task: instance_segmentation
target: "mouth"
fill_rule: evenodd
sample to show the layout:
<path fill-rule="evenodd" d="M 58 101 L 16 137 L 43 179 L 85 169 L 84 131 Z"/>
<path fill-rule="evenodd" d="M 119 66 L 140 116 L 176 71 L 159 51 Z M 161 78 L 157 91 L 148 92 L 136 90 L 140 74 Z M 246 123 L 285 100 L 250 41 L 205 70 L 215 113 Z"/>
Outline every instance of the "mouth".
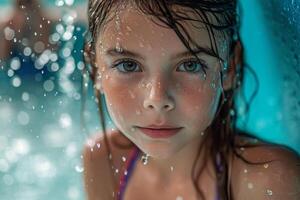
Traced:
<path fill-rule="evenodd" d="M 157 128 L 141 127 L 136 127 L 143 133 L 148 136 L 152 137 L 153 138 L 168 138 L 173 136 L 177 134 L 182 128 L 183 127 L 175 128 Z"/>

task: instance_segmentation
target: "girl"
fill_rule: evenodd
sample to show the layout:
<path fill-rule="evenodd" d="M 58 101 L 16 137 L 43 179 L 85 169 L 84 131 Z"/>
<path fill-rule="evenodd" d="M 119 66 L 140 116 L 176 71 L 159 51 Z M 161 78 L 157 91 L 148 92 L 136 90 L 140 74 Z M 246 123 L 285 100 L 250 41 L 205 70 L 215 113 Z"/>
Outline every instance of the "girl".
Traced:
<path fill-rule="evenodd" d="M 171 0 L 90 0 L 88 10 L 90 38 L 86 45 L 85 59 L 92 69 L 85 72 L 90 72 L 97 94 L 103 132 L 88 141 L 83 153 L 85 186 L 88 199 L 162 200 L 197 199 L 205 200 L 228 199 L 247 200 L 278 199 L 293 200 L 300 199 L 300 175 L 298 154 L 287 148 L 266 143 L 245 133 L 238 133 L 235 124 L 236 119 L 234 103 L 234 97 L 241 85 L 243 78 L 243 55 L 238 33 L 239 26 L 235 0 L 200 0 L 196 1 L 186 0 L 177 1 Z M 106 102 L 108 113 L 118 129 L 106 132 L 101 102 Z"/>

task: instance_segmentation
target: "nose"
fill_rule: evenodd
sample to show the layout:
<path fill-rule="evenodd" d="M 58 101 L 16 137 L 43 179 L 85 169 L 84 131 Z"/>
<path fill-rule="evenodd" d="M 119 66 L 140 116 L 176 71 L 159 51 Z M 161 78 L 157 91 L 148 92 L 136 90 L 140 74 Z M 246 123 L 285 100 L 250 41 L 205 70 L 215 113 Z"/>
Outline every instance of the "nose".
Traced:
<path fill-rule="evenodd" d="M 148 89 L 150 88 L 150 92 L 147 95 L 144 101 L 144 107 L 145 109 L 154 111 L 159 112 L 166 112 L 171 110 L 174 109 L 175 105 L 174 100 L 168 93 L 168 85 L 167 81 L 155 80 L 151 82 L 145 87 Z"/>

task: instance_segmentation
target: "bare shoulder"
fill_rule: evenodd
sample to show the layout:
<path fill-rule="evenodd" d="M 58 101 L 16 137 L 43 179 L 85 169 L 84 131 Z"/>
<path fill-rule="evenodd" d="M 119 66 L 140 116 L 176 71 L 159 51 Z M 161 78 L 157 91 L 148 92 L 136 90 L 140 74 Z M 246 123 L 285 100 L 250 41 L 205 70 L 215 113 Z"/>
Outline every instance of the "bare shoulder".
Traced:
<path fill-rule="evenodd" d="M 130 143 L 128 140 L 117 131 L 106 133 L 106 139 L 103 133 L 96 134 L 87 140 L 84 146 L 83 151 L 84 177 L 85 191 L 86 189 L 87 199 L 92 200 L 104 200 L 114 198 L 112 196 L 116 189 L 119 178 L 120 178 L 119 173 L 113 173 L 119 171 L 117 170 L 123 166 L 122 157 L 125 156 L 126 158 L 129 149 L 116 147 L 115 143 L 126 145 Z"/>
<path fill-rule="evenodd" d="M 254 142 L 260 145 L 253 147 L 240 148 L 240 151 L 243 158 L 253 163 L 262 163 L 260 164 L 250 164 L 235 156 L 232 167 L 232 180 L 233 194 L 236 200 L 242 199 L 245 200 L 252 199 L 261 200 L 270 198 L 274 200 L 279 200 L 283 199 L 288 200 L 295 200 L 300 199 L 300 158 L 297 152 L 286 146 L 268 143 L 268 142 L 257 139 L 247 137 L 242 139 L 247 145 L 247 141 Z"/>

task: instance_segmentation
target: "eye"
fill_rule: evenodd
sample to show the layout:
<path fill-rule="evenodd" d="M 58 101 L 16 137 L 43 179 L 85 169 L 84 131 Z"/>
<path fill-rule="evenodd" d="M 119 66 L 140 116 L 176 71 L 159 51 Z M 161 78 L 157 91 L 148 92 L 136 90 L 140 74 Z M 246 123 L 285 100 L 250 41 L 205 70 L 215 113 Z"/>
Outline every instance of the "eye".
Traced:
<path fill-rule="evenodd" d="M 117 71 L 119 71 L 123 73 L 134 72 L 135 72 L 134 69 L 136 69 L 138 65 L 136 62 L 128 59 L 124 60 L 121 60 L 112 66 L 115 67 L 119 70 Z"/>
<path fill-rule="evenodd" d="M 179 66 L 179 68 L 184 68 L 184 70 L 189 72 L 192 73 L 197 73 L 202 72 L 206 73 L 206 71 L 207 65 L 202 62 L 200 62 L 196 60 L 188 60 L 184 62 L 182 62 Z"/>

